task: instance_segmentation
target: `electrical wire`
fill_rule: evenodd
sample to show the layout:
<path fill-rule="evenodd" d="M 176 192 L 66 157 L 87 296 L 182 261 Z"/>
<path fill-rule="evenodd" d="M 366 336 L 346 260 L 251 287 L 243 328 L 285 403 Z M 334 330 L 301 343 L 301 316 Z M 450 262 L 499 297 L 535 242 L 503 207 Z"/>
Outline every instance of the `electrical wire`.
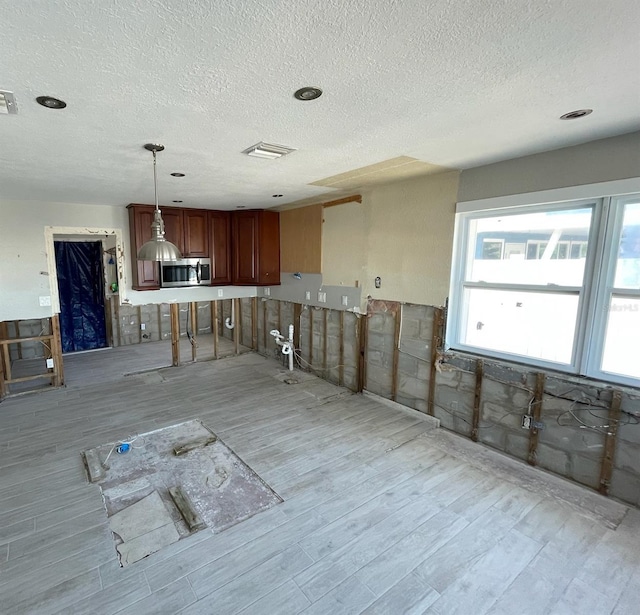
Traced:
<path fill-rule="evenodd" d="M 124 440 L 116 441 L 110 450 L 106 458 L 102 463 L 105 468 L 108 461 L 114 450 L 115 450 L 121 446 L 126 444 L 132 449 L 143 449 L 146 445 L 145 437 L 139 434 Z M 133 443 L 139 440 L 140 439 L 144 440 L 142 446 L 133 446 Z"/>
<path fill-rule="evenodd" d="M 198 347 L 196 336 L 193 332 L 193 324 L 191 321 L 191 309 L 187 308 L 179 310 L 185 312 L 185 332 L 188 339 L 192 347 Z"/>
<path fill-rule="evenodd" d="M 542 395 L 571 402 L 571 408 L 562 412 L 555 418 L 559 426 L 593 430 L 606 435 L 607 431 L 612 425 L 608 423 L 593 425 L 582 420 L 575 412 L 586 411 L 595 418 L 606 421 L 605 417 L 596 414 L 593 410 L 603 410 L 608 412 L 608 406 L 591 402 L 590 398 L 574 399 L 566 397 L 575 391 L 582 392 L 577 386 L 559 394 L 544 390 Z M 484 379 L 527 392 L 532 395 L 527 406 L 514 409 L 507 412 L 492 424 L 479 424 L 478 429 L 490 429 L 498 427 L 506 417 L 515 414 L 521 414 L 524 410 L 528 416 L 532 416 L 532 406 L 536 403 L 533 388 L 511 381 L 507 381 L 485 373 Z M 304 370 L 303 363 L 315 371 L 324 372 L 347 365 L 339 365 L 332 367 L 322 368 L 314 366 L 302 357 L 299 349 L 294 349 L 294 356 L 299 366 Z M 640 418 L 631 412 L 622 409 L 621 412 L 627 416 L 626 420 L 616 420 L 616 426 L 640 425 Z M 401 348 L 401 335 L 398 341 L 398 352 L 426 363 L 431 363 L 431 358 L 420 357 Z M 434 403 L 434 406 L 470 425 L 472 424 L 457 412 Z M 562 422 L 568 414 L 579 424 L 570 424 Z M 474 372 L 454 366 L 455 370 L 475 376 Z M 545 415 L 553 414 L 553 408 L 545 407 Z M 299 330 L 301 330 L 303 309 L 298 319 Z M 400 319 L 400 328 L 402 328 L 402 306 L 401 304 Z M 587 406 L 579 410 L 575 407 L 581 404 Z"/>
<path fill-rule="evenodd" d="M 302 362 L 308 366 L 308 369 L 311 369 L 315 371 L 319 371 L 323 372 L 342 367 L 350 367 L 346 364 L 341 364 L 329 367 L 318 367 L 314 366 L 306 360 L 302 358 L 300 350 L 294 348 L 294 356 L 299 366 L 303 369 Z"/>

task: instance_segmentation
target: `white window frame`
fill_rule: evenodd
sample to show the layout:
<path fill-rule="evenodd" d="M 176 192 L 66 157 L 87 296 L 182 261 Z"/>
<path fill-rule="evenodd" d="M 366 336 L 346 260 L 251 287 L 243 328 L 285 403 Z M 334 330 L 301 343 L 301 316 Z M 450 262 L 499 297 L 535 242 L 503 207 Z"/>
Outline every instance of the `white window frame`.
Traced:
<path fill-rule="evenodd" d="M 640 290 L 614 290 L 612 286 L 619 246 L 618 241 L 623 220 L 624 204 L 637 199 L 640 192 L 640 177 L 626 180 L 490 199 L 458 203 L 454 234 L 453 255 L 446 336 L 446 348 L 562 372 L 640 388 L 640 379 L 605 372 L 601 368 L 609 302 L 612 294 L 640 298 Z M 571 364 L 559 363 L 461 344 L 461 329 L 467 307 L 463 302 L 465 288 L 477 287 L 509 290 L 540 291 L 545 287 L 532 285 L 498 284 L 467 282 L 463 279 L 474 254 L 467 254 L 470 222 L 474 219 L 497 216 L 502 212 L 511 214 L 532 213 L 561 209 L 593 207 L 588 250 L 585 264 L 584 283 L 582 287 L 556 287 L 563 294 L 579 294 L 579 300 Z M 554 292 L 548 286 L 543 292 Z"/>

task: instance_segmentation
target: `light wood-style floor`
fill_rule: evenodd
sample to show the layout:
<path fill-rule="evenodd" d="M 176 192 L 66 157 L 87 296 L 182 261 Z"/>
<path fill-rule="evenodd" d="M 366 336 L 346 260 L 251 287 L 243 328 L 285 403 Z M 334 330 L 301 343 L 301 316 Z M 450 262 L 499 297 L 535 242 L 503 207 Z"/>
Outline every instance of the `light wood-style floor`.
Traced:
<path fill-rule="evenodd" d="M 454 614 L 637 614 L 640 591 L 640 512 L 519 463 L 434 427 L 420 415 L 333 386 L 312 376 L 298 373 L 300 384 L 286 384 L 279 363 L 252 353 L 237 357 L 117 378 L 101 378 L 97 369 L 88 383 L 82 378 L 83 360 L 66 362 L 69 388 L 8 399 L 0 404 L 0 612 L 9 614 L 46 613 L 224 614 L 237 613 L 262 615 L 370 613 L 393 615 L 405 613 Z M 204 530 L 124 569 L 119 567 L 98 486 L 87 484 L 79 452 L 93 446 L 193 418 L 201 418 L 284 499 L 283 503 L 219 534 Z"/>

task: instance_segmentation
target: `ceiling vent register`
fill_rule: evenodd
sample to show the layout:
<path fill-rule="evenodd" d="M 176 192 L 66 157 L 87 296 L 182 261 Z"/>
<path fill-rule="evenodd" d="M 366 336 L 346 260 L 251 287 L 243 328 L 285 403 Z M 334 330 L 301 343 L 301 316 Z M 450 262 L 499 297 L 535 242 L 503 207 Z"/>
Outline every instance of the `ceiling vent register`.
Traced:
<path fill-rule="evenodd" d="M 294 151 L 296 151 L 295 148 L 262 142 L 260 142 L 243 151 L 242 153 L 255 157 L 267 159 L 277 159 L 289 154 Z"/>
<path fill-rule="evenodd" d="M 17 114 L 18 111 L 14 96 L 12 92 L 0 90 L 0 114 Z"/>

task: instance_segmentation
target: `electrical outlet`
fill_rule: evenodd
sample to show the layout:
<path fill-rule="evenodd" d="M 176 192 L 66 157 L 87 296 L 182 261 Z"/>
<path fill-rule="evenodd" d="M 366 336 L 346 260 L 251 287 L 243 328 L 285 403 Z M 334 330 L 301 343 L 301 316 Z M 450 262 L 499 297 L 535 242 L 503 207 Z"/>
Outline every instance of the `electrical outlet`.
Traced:
<path fill-rule="evenodd" d="M 348 306 L 348 296 L 344 295 L 343 295 L 341 299 L 341 302 L 342 306 Z"/>
<path fill-rule="evenodd" d="M 522 428 L 527 429 L 531 429 L 532 425 L 532 417 L 529 415 L 523 415 L 522 420 Z"/>
<path fill-rule="evenodd" d="M 321 303 L 326 303 L 326 292 L 318 292 L 318 302 Z"/>
<path fill-rule="evenodd" d="M 53 369 L 54 367 L 54 359 L 52 358 L 47 358 L 46 361 L 46 365 L 47 369 Z"/>
<path fill-rule="evenodd" d="M 220 298 L 224 296 L 224 294 L 223 289 L 218 289 L 218 298 Z"/>
<path fill-rule="evenodd" d="M 311 293 L 310 291 L 306 291 L 305 294 L 305 300 L 311 300 Z"/>
<path fill-rule="evenodd" d="M 144 331 L 145 329 L 146 331 L 146 325 L 145 323 L 141 323 L 140 325 L 140 329 Z"/>
<path fill-rule="evenodd" d="M 265 289 L 264 287 L 264 296 L 270 296 L 271 292 L 270 293 L 270 288 L 266 287 Z"/>
<path fill-rule="evenodd" d="M 43 307 L 50 306 L 51 306 L 51 297 L 49 296 L 40 296 L 39 299 L 39 306 Z"/>
<path fill-rule="evenodd" d="M 456 412 L 458 409 L 458 401 L 453 401 L 450 403 L 450 407 L 453 412 Z"/>

